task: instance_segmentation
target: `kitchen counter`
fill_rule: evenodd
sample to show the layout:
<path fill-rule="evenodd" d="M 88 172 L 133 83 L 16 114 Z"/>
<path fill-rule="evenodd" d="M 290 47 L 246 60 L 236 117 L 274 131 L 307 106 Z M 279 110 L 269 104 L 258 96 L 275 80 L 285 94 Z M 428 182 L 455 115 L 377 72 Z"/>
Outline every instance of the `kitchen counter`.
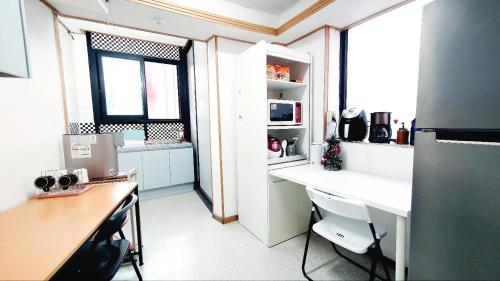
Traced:
<path fill-rule="evenodd" d="M 192 143 L 188 142 L 184 142 L 180 143 L 176 142 L 169 142 L 161 143 L 147 144 L 140 142 L 142 143 L 132 144 L 127 144 L 121 147 L 118 147 L 118 152 L 131 152 L 146 151 L 159 150 L 176 149 L 192 147 Z"/>

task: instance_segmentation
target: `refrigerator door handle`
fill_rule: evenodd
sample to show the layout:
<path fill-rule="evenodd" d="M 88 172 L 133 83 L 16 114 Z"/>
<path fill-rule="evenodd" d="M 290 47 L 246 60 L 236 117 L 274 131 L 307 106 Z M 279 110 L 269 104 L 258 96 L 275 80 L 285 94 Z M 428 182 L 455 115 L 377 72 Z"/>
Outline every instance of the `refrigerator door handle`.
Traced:
<path fill-rule="evenodd" d="M 457 144 L 474 144 L 481 145 L 500 146 L 500 130 L 491 130 L 487 131 L 483 130 L 468 130 L 464 131 L 448 130 L 441 130 L 435 132 L 435 139 L 437 142 Z"/>
<path fill-rule="evenodd" d="M 461 144 L 476 145 L 495 146 L 500 146 L 500 142 L 490 142 L 472 141 L 454 140 L 436 139 L 436 142 L 440 143 L 453 144 Z"/>

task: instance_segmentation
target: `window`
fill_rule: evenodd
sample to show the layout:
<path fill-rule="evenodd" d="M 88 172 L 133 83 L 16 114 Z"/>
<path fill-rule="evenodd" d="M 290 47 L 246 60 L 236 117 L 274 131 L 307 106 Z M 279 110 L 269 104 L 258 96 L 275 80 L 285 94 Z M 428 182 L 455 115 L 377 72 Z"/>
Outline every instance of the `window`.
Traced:
<path fill-rule="evenodd" d="M 177 74 L 177 67 L 173 65 L 151 62 L 145 61 L 145 67 L 146 89 L 147 94 L 148 114 L 150 119 L 179 119 L 178 85 Z"/>
<path fill-rule="evenodd" d="M 142 94 L 143 90 L 141 78 L 141 72 L 140 61 L 135 60 L 107 57 L 103 56 L 102 59 L 103 80 L 106 105 L 106 111 L 107 115 L 143 115 L 144 113 L 143 109 Z"/>
<path fill-rule="evenodd" d="M 347 85 L 346 106 L 360 108 L 366 111 L 368 119 L 371 112 L 384 111 L 392 112 L 391 118 L 399 121 L 398 126 L 391 124 L 395 131 L 403 121 L 409 126 L 411 121 L 415 118 L 418 77 L 419 51 L 422 7 L 430 0 L 418 0 L 353 28 L 348 31 Z"/>
<path fill-rule="evenodd" d="M 180 120 L 179 92 L 178 65 L 165 60 L 148 58 L 139 56 L 106 51 L 97 51 L 98 78 L 99 88 L 98 94 L 103 122 L 146 122 L 150 120 Z"/>

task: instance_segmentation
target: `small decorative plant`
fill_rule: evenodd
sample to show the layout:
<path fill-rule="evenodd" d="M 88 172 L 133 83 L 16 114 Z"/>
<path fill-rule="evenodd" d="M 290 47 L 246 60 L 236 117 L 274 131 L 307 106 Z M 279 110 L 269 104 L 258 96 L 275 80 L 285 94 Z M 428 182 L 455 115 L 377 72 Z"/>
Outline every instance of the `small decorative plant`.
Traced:
<path fill-rule="evenodd" d="M 337 171 L 341 169 L 342 161 L 342 159 L 340 155 L 341 150 L 340 147 L 340 141 L 337 139 L 332 138 L 332 139 L 326 141 L 328 146 L 322 157 L 321 163 L 327 171 L 328 170 L 333 170 Z"/>

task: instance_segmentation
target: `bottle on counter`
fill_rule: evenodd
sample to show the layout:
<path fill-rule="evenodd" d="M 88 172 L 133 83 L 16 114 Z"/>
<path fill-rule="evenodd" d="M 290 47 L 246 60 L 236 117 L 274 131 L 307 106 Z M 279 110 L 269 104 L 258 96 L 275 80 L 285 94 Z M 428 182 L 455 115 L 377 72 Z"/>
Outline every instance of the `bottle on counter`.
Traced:
<path fill-rule="evenodd" d="M 405 145 L 409 144 L 409 132 L 405 127 L 404 122 L 401 122 L 402 126 L 397 132 L 397 138 L 396 143 L 401 145 Z"/>

